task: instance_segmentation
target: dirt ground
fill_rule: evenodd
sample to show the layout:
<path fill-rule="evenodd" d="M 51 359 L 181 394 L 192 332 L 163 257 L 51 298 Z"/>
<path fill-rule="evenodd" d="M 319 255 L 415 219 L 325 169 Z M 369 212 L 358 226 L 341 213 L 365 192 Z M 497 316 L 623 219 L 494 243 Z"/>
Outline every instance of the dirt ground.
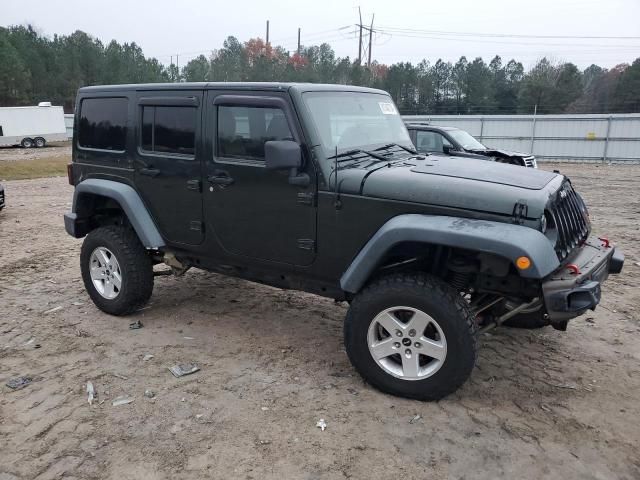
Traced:
<path fill-rule="evenodd" d="M 48 144 L 45 148 L 31 148 L 9 147 L 0 147 L 0 162 L 7 161 L 31 160 L 44 159 L 50 159 L 60 157 L 65 157 L 70 159 L 71 155 L 71 142 L 56 142 Z"/>
<path fill-rule="evenodd" d="M 77 263 L 81 243 L 65 234 L 61 215 L 69 209 L 72 191 L 65 178 L 6 182 L 7 206 L 0 218 L 0 479 L 192 479 L 213 478 L 270 479 L 487 478 L 640 479 L 640 208 L 640 166 L 546 165 L 542 168 L 559 168 L 570 176 L 590 206 L 595 231 L 614 239 L 628 256 L 623 274 L 608 280 L 599 309 L 571 322 L 566 333 L 547 328 L 535 331 L 500 329 L 482 336 L 478 365 L 469 382 L 457 393 L 437 403 L 416 402 L 385 395 L 366 385 L 350 366 L 342 344 L 342 322 L 347 306 L 303 293 L 288 292 L 193 270 L 182 278 L 158 277 L 150 306 L 132 317 L 115 319 L 98 311 L 85 294 Z M 166 367 L 183 362 L 196 362 L 202 370 L 192 375 L 175 379 Z M 33 376 L 33 383 L 15 392 L 4 383 L 21 375 Z M 98 396 L 92 407 L 87 403 L 86 382 L 92 381 Z M 133 403 L 112 407 L 112 401 L 123 394 L 134 399 Z M 144 328 L 132 331 L 128 324 L 140 319 Z M 324 432 L 315 426 L 321 417 L 328 425 Z M 147 388 L 156 393 L 153 399 L 143 396 Z"/>

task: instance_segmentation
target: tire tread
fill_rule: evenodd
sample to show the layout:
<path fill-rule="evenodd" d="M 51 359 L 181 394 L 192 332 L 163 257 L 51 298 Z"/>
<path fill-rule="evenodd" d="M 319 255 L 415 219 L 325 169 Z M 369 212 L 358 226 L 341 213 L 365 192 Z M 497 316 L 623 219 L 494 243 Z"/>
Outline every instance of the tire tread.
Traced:
<path fill-rule="evenodd" d="M 128 227 L 116 225 L 100 227 L 91 231 L 83 243 L 81 253 L 81 269 L 85 286 L 95 304 L 102 310 L 113 315 L 127 315 L 143 307 L 148 301 L 152 293 L 154 280 L 152 262 L 134 231 Z M 115 246 L 119 252 L 114 252 L 122 270 L 127 271 L 126 286 L 120 291 L 123 297 L 117 296 L 115 301 L 105 299 L 95 290 L 88 271 L 88 264 L 91 253 L 95 247 L 91 245 L 96 242 L 100 244 L 107 243 Z M 86 263 L 87 268 L 83 268 Z"/>
<path fill-rule="evenodd" d="M 367 372 L 363 372 L 358 366 L 359 362 L 355 361 L 349 345 L 354 339 L 350 338 L 351 329 L 347 325 L 352 322 L 366 304 L 375 300 L 381 293 L 406 292 L 408 289 L 437 297 L 454 307 L 458 316 L 463 322 L 464 330 L 471 338 L 472 343 L 471 348 L 472 354 L 468 364 L 457 370 L 457 375 L 427 391 L 415 392 L 402 391 L 380 385 L 374 385 L 378 388 L 392 394 L 422 400 L 437 400 L 457 390 L 467 379 L 476 363 L 478 350 L 477 327 L 475 317 L 467 303 L 455 290 L 439 279 L 430 275 L 421 273 L 399 273 L 381 277 L 366 287 L 353 299 L 345 319 L 345 346 L 351 362 L 364 378 L 368 377 Z"/>

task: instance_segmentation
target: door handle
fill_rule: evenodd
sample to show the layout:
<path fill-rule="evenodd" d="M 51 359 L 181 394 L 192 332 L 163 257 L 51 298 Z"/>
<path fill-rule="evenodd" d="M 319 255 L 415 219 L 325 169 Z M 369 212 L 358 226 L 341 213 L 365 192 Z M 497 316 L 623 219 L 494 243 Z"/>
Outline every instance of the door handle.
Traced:
<path fill-rule="evenodd" d="M 230 185 L 234 183 L 234 179 L 229 176 L 228 172 L 219 170 L 216 170 L 213 175 L 208 176 L 208 181 L 211 183 L 221 185 Z"/>
<path fill-rule="evenodd" d="M 161 173 L 159 169 L 149 168 L 141 168 L 138 172 L 142 175 L 153 177 L 157 176 Z"/>

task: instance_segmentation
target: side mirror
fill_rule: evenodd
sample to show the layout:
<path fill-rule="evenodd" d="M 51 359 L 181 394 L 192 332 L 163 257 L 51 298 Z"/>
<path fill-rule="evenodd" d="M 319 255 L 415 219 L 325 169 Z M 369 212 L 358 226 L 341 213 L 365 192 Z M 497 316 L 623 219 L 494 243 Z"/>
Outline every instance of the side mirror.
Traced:
<path fill-rule="evenodd" d="M 452 151 L 453 153 L 455 150 L 455 148 L 451 145 L 443 145 L 443 153 L 450 155 Z"/>
<path fill-rule="evenodd" d="M 310 184 L 310 177 L 305 172 L 301 173 L 297 170 L 302 166 L 302 154 L 300 145 L 294 141 L 288 140 L 266 141 L 264 145 L 265 151 L 265 164 L 266 168 L 272 170 L 289 169 L 289 175 L 288 180 L 291 185 L 306 186 Z"/>
<path fill-rule="evenodd" d="M 302 157 L 300 145 L 293 141 L 285 140 L 266 141 L 264 145 L 265 151 L 265 163 L 267 169 L 298 169 L 302 164 Z"/>

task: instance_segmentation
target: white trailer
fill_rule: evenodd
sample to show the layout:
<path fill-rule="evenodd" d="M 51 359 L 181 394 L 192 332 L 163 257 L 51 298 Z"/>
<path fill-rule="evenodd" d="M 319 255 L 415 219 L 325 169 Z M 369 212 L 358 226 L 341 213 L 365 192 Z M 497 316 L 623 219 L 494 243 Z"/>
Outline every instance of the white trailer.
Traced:
<path fill-rule="evenodd" d="M 41 102 L 38 106 L 18 107 L 6 107 L 0 108 L 0 146 L 20 145 L 25 148 L 36 147 L 44 147 L 47 142 L 66 141 L 67 139 L 63 108 L 59 106 L 53 106 L 48 102 Z"/>

